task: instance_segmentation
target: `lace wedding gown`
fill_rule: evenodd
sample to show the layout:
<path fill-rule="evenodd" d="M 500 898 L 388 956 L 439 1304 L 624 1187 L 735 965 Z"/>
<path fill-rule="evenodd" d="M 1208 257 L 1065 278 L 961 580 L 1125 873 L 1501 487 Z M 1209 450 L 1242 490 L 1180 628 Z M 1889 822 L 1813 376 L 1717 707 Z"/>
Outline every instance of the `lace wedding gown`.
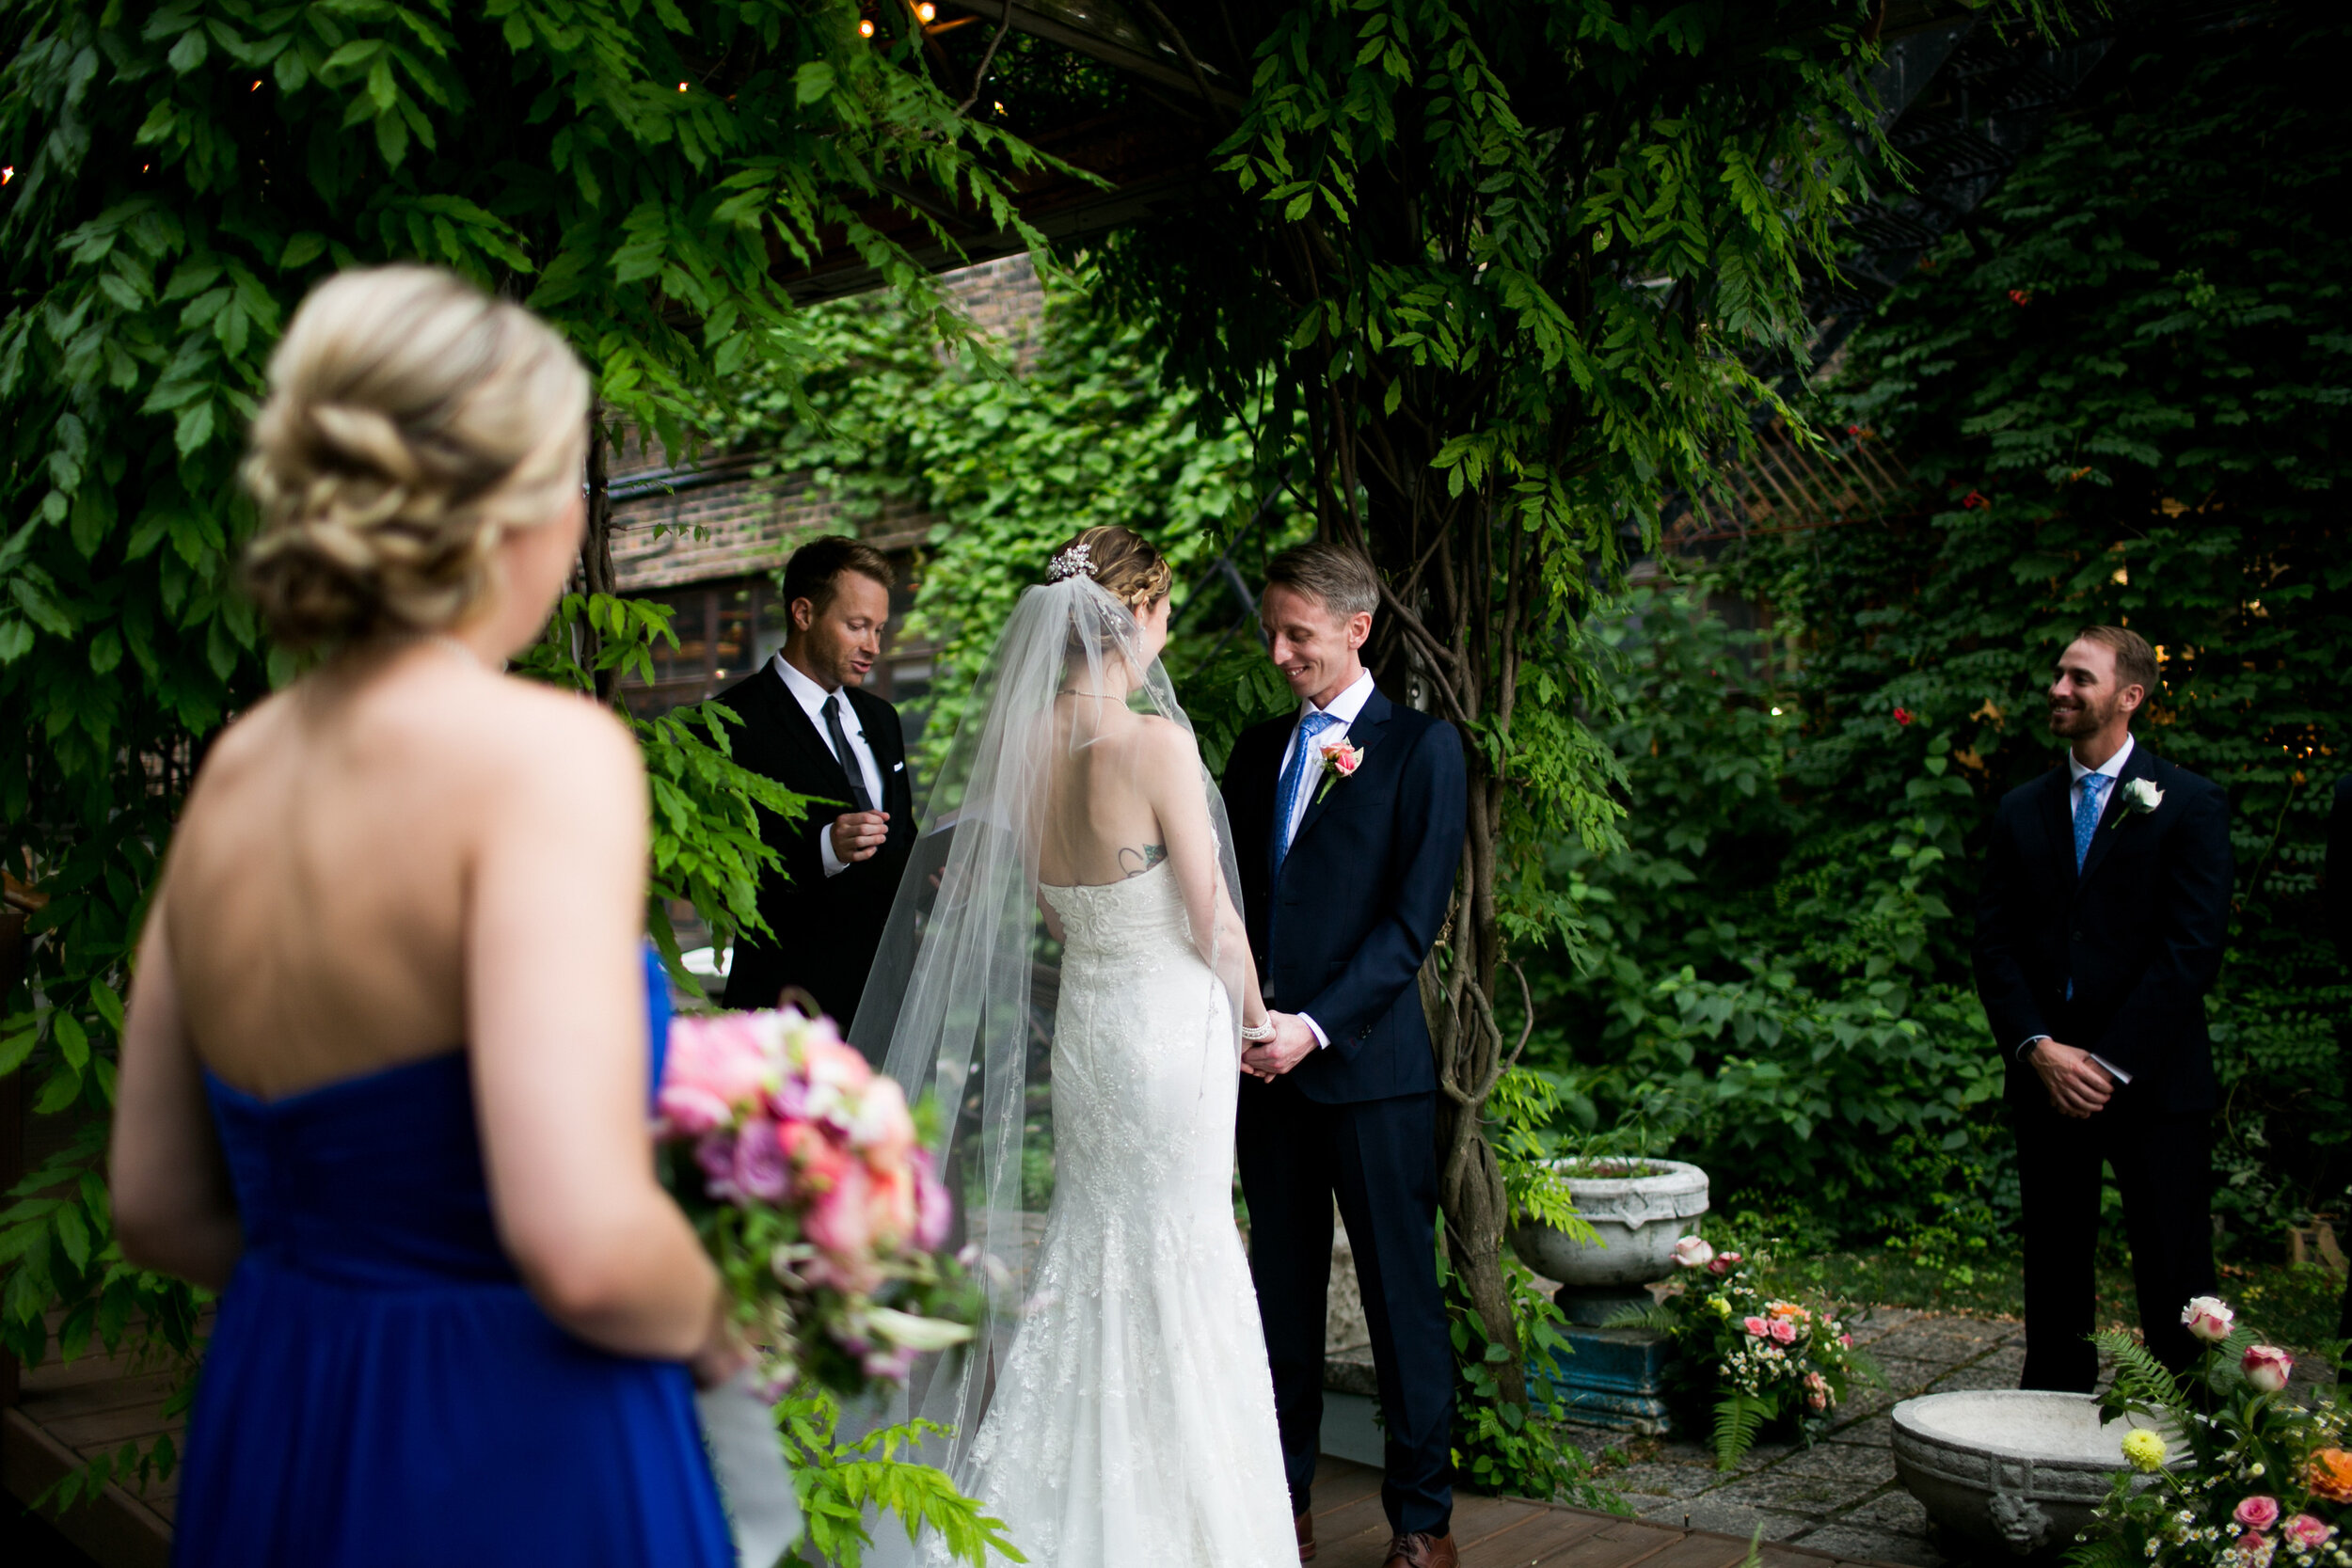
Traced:
<path fill-rule="evenodd" d="M 985 1503 L 1036 1568 L 1290 1568 L 1297 1561 L 1263 1337 L 1230 1197 L 1238 1074 L 1226 992 L 1193 947 L 1177 881 L 1165 863 L 1120 883 L 1041 889 L 1065 929 L 1051 1077 L 1057 1174 L 1025 1317 L 997 1374 L 993 1401 L 958 1481 Z"/>

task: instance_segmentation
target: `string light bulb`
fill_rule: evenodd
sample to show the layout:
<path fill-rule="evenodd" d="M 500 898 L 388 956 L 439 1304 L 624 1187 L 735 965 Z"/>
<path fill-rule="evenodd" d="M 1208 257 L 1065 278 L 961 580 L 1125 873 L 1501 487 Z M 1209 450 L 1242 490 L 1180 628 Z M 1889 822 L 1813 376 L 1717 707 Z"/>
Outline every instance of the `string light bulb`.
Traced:
<path fill-rule="evenodd" d="M 857 26 L 860 37 L 870 40 L 875 34 L 875 24 L 869 19 L 862 19 Z"/>
<path fill-rule="evenodd" d="M 935 19 L 937 7 L 929 0 L 922 0 L 914 8 L 920 21 L 928 24 Z"/>
<path fill-rule="evenodd" d="M 12 180 L 15 172 L 13 166 L 0 166 L 0 185 L 4 185 Z"/>
<path fill-rule="evenodd" d="M 249 91 L 256 91 L 260 90 L 262 85 L 262 80 L 257 78 L 252 83 Z"/>
<path fill-rule="evenodd" d="M 678 92 L 683 94 L 689 91 L 689 83 L 681 81 L 677 86 Z"/>

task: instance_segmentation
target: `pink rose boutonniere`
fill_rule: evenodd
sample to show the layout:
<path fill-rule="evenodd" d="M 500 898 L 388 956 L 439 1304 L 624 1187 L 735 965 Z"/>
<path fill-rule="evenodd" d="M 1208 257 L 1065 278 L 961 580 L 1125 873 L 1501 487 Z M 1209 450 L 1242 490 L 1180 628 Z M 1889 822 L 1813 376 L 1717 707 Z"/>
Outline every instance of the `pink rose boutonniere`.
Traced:
<path fill-rule="evenodd" d="M 1345 739 L 1336 739 L 1326 744 L 1320 749 L 1324 779 L 1316 797 L 1318 801 L 1327 796 L 1336 782 L 1352 776 L 1360 767 L 1363 755 L 1362 750 Z"/>

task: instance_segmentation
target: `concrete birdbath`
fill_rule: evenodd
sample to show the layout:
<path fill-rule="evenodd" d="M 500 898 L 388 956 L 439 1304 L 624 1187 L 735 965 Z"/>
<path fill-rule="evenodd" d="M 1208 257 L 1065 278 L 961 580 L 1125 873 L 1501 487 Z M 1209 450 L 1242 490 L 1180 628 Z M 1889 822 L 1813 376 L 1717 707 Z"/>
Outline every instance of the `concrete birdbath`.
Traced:
<path fill-rule="evenodd" d="M 1979 1390 L 1929 1395 L 1902 1402 L 1892 1412 L 1892 1447 L 1898 1477 L 1936 1523 L 1984 1548 L 2018 1556 L 2063 1550 L 2090 1523 L 2093 1508 L 2106 1497 L 2115 1475 L 2128 1467 L 2120 1446 L 2126 1432 L 2151 1423 L 2134 1416 L 2104 1424 L 2092 1395 L 2030 1390 Z"/>
<path fill-rule="evenodd" d="M 1515 1227 L 1511 1241 L 1521 1259 L 1540 1275 L 1563 1283 L 1556 1298 L 1572 1323 L 1601 1324 L 1629 1303 L 1646 1304 L 1645 1285 L 1675 1274 L 1674 1244 L 1708 1208 L 1708 1178 L 1700 1166 L 1675 1161 L 1604 1158 L 1555 1161 L 1552 1167 L 1565 1178 L 1579 1213 L 1597 1233 L 1598 1243 L 1581 1240 L 1547 1225 L 1525 1224 Z"/>

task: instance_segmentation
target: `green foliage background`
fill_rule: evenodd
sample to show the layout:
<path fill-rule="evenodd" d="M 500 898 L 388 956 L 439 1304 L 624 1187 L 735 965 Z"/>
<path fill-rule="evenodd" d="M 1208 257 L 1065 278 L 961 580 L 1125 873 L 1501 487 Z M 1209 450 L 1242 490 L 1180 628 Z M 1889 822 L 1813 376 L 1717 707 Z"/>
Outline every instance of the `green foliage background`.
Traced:
<path fill-rule="evenodd" d="M 564 333 L 594 372 L 601 418 L 675 438 L 747 354 L 793 320 L 776 270 L 844 238 L 933 337 L 956 341 L 964 328 L 928 273 L 875 226 L 911 182 L 943 192 L 1023 234 L 1003 181 L 1039 158 L 998 130 L 960 117 L 910 52 L 860 40 L 854 0 L 491 0 L 487 2 L 177 0 L 153 8 L 34 0 L 11 7 L 0 45 L 0 139 L 15 167 L 0 197 L 0 859 L 52 897 L 34 926 L 29 983 L 5 1002 L 0 1070 L 25 1069 L 37 1115 L 60 1118 L 66 1147 L 19 1183 L 0 1222 L 0 1342 L 29 1363 L 52 1348 L 44 1312 L 62 1307 L 57 1350 L 116 1344 L 135 1315 L 156 1349 L 190 1349 L 198 1301 L 184 1286 L 126 1266 L 113 1245 L 100 1166 L 130 958 L 179 802 L 213 733 L 296 668 L 270 651 L 230 570 L 250 518 L 233 475 L 276 336 L 306 288 L 334 269 L 395 259 L 432 261 L 527 304 Z M 641 726 L 655 798 L 656 891 L 742 921 L 761 857 L 749 802 L 793 803 L 728 762 L 722 723 L 707 713 Z M 662 617 L 604 595 L 569 599 L 532 671 L 581 685 L 595 668 L 644 663 Z"/>
<path fill-rule="evenodd" d="M 1994 1057 L 1967 971 L 1977 843 L 1998 795 L 2059 760 L 2040 721 L 2049 664 L 2080 625 L 2123 621 L 2163 648 L 2165 683 L 2139 741 L 2229 786 L 2238 873 L 2230 950 L 2210 1010 L 2225 1089 L 2217 1205 L 2242 1256 L 2270 1259 L 2290 1218 L 2344 1204 L 2352 1125 L 2338 1033 L 2352 991 L 2326 942 L 2317 881 L 2325 809 L 2352 737 L 2352 563 L 2342 506 L 2352 389 L 2352 316 L 2340 277 L 2346 215 L 2314 194 L 2342 183 L 2351 124 L 2320 63 L 2352 43 L 2344 22 L 2305 14 L 2120 58 L 1963 232 L 1944 242 L 1858 338 L 1829 388 L 1828 418 L 1909 460 L 1915 497 L 1885 517 L 1732 547 L 1692 583 L 1652 589 L 1608 635 L 1620 653 L 1610 741 L 1629 775 L 1625 850 L 1554 854 L 1596 938 L 1597 962 L 1551 978 L 1548 1062 L 1588 1127 L 1643 1116 L 1743 1193 L 1770 1196 L 1809 1245 L 1898 1243 L 1957 1267 L 2005 1251 L 2016 1200 Z M 1770 635 L 1734 631 L 1708 593 L 1771 606 Z"/>

